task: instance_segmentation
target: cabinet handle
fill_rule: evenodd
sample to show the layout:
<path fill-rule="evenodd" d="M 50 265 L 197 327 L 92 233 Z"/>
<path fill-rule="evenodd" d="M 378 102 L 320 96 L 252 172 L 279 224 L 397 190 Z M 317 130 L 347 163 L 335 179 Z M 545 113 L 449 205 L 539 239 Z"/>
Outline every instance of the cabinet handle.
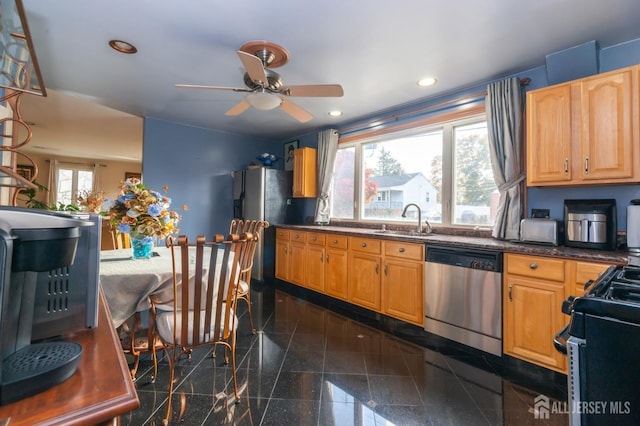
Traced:
<path fill-rule="evenodd" d="M 538 265 L 534 262 L 535 263 L 531 263 L 529 266 L 531 267 L 529 268 L 533 270 L 537 269 Z"/>
<path fill-rule="evenodd" d="M 300 238 L 299 237 L 299 235 L 297 234 L 293 237 L 296 239 Z"/>
<path fill-rule="evenodd" d="M 367 246 L 367 244 L 363 242 L 361 246 L 363 247 L 363 248 Z"/>
<path fill-rule="evenodd" d="M 333 241 L 334 244 L 337 244 L 338 242 L 337 238 L 336 240 L 335 238 Z"/>
<path fill-rule="evenodd" d="M 290 247 L 289 250 L 289 254 L 292 254 L 292 247 Z"/>
<path fill-rule="evenodd" d="M 314 241 L 317 241 L 317 236 L 315 236 L 311 239 Z"/>
<path fill-rule="evenodd" d="M 321 253 L 320 260 L 322 264 L 324 261 L 324 253 Z"/>
<path fill-rule="evenodd" d="M 510 301 L 514 300 L 512 298 L 512 284 L 509 284 L 508 287 L 508 295 L 509 301 Z"/>
<path fill-rule="evenodd" d="M 568 175 L 569 167 L 569 162 L 568 158 L 565 158 L 564 163 L 564 169 L 565 175 Z"/>
<path fill-rule="evenodd" d="M 589 156 L 585 157 L 585 174 L 588 174 L 589 168 L 589 157 L 587 157 Z"/>
<path fill-rule="evenodd" d="M 399 247 L 399 252 L 402 253 L 404 253 L 405 249 L 406 248 L 401 247 L 400 249 Z"/>
<path fill-rule="evenodd" d="M 379 272 L 379 265 L 376 261 L 375 272 L 377 276 Z"/>
<path fill-rule="evenodd" d="M 329 261 L 329 255 L 327 252 L 326 258 L 326 262 L 328 265 Z"/>
<path fill-rule="evenodd" d="M 388 274 L 388 264 L 386 263 L 385 262 L 384 271 L 385 276 L 389 275 Z"/>

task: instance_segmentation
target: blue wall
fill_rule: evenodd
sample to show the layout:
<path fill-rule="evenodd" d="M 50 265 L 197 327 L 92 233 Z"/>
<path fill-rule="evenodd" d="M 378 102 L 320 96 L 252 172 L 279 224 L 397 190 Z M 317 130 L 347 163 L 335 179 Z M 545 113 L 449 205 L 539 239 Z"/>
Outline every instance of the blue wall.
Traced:
<path fill-rule="evenodd" d="M 283 142 L 298 139 L 301 146 L 317 147 L 317 132 L 288 138 L 284 141 L 277 141 L 253 138 L 163 121 L 145 117 L 144 135 L 143 170 L 145 184 L 154 189 L 160 189 L 162 185 L 169 185 L 169 194 L 173 199 L 173 206 L 177 208 L 186 203 L 190 211 L 184 212 L 181 232 L 191 236 L 200 233 L 226 233 L 225 228 L 232 216 L 231 171 L 242 170 L 262 152 L 280 153 Z M 626 230 L 626 207 L 631 199 L 640 198 L 640 185 L 622 185 L 616 186 L 553 188 L 528 188 L 528 208 L 549 208 L 553 218 L 562 218 L 563 199 L 598 198 L 616 198 L 618 210 L 618 230 Z M 378 119 L 459 98 L 485 90 L 487 81 L 434 99 L 403 105 L 336 127 L 343 134 Z M 640 38 L 600 50 L 598 56 L 600 73 L 640 63 Z M 527 90 L 549 86 L 545 65 L 514 74 L 503 76 L 499 79 L 512 76 L 532 78 Z M 295 223 L 306 223 L 312 218 L 315 210 L 315 199 L 293 199 Z M 482 102 L 481 98 L 471 102 Z M 277 162 L 275 167 L 282 168 Z"/>
<path fill-rule="evenodd" d="M 278 141 L 249 137 L 201 128 L 150 118 L 144 118 L 143 175 L 145 184 L 150 188 L 160 192 L 163 185 L 169 186 L 168 194 L 172 199 L 172 209 L 182 213 L 183 219 L 179 226 L 181 233 L 193 238 L 200 234 L 210 236 L 217 233 L 224 234 L 228 233 L 228 225 L 233 216 L 232 172 L 245 169 L 248 164 L 256 160 L 256 156 L 264 152 L 279 153 L 283 145 Z M 188 207 L 187 211 L 180 210 L 185 203 Z"/>

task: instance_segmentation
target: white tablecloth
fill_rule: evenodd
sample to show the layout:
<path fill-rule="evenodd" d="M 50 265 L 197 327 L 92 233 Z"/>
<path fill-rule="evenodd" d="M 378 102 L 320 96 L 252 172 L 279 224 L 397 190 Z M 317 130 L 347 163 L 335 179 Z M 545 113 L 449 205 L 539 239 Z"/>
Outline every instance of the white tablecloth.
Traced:
<path fill-rule="evenodd" d="M 150 309 L 149 296 L 165 302 L 173 299 L 173 275 L 171 259 L 171 249 L 164 247 L 156 247 L 153 251 L 159 255 L 146 259 L 132 260 L 131 255 L 131 249 L 108 250 L 101 252 L 100 273 L 100 282 L 112 315 L 114 327 L 118 327 L 136 312 L 144 311 Z M 195 248 L 192 248 L 191 259 L 195 262 Z M 179 249 L 176 265 L 180 269 Z M 222 260 L 220 254 L 218 261 Z"/>

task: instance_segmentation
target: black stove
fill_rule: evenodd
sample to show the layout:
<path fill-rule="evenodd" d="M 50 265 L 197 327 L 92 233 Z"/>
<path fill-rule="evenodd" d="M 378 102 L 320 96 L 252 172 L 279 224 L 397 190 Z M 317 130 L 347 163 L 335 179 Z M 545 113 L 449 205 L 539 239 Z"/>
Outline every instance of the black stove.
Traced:
<path fill-rule="evenodd" d="M 584 296 L 566 299 L 561 310 L 571 318 L 566 327 L 555 336 L 554 343 L 557 350 L 568 355 L 568 380 L 570 425 L 640 425 L 640 317 L 640 266 L 611 266 L 597 280 L 586 283 Z"/>

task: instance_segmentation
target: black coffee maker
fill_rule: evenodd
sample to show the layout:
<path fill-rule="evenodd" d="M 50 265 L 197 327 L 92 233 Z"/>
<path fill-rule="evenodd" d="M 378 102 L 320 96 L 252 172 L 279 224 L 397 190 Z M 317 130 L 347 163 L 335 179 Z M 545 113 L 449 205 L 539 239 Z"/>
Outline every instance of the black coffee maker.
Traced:
<path fill-rule="evenodd" d="M 71 377 L 76 370 L 82 353 L 82 346 L 72 342 L 54 341 L 31 343 L 37 277 L 40 272 L 71 265 L 74 260 L 78 240 L 81 234 L 80 227 L 93 226 L 91 222 L 39 212 L 34 209 L 0 209 L 0 406 L 15 401 L 45 390 Z"/>

